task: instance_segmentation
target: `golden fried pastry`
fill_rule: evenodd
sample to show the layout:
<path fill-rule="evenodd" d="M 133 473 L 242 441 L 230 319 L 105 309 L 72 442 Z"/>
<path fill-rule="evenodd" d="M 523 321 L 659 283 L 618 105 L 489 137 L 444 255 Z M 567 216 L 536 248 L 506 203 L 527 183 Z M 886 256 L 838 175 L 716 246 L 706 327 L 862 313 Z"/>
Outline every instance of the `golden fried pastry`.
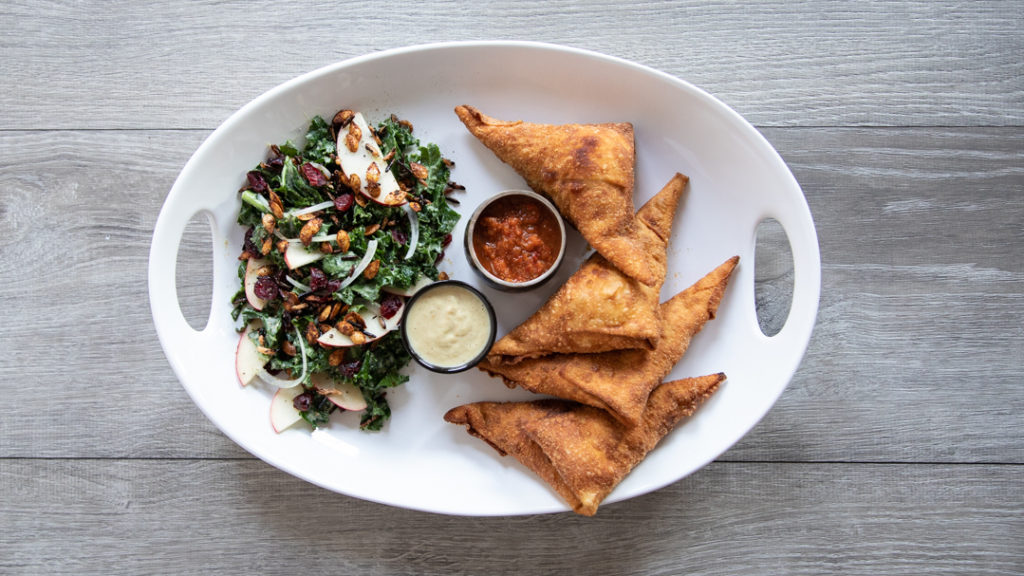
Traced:
<path fill-rule="evenodd" d="M 692 414 L 716 390 L 726 376 L 722 373 L 667 382 L 651 391 L 637 426 L 627 427 L 604 411 L 567 401 L 547 399 L 528 402 L 481 402 L 459 406 L 448 411 L 444 417 L 446 421 L 467 426 L 469 433 L 486 441 L 502 455 L 510 454 L 541 477 L 579 514 L 593 516 L 602 501 L 651 450 L 684 418 Z"/>
<path fill-rule="evenodd" d="M 740 258 L 732 257 L 696 283 L 659 306 L 663 329 L 663 335 L 654 349 L 619 350 L 595 354 L 557 354 L 523 360 L 513 364 L 497 364 L 485 358 L 477 367 L 493 376 L 500 376 L 508 387 L 518 386 L 534 392 L 576 401 L 607 411 L 626 426 L 637 426 L 651 390 L 666 377 L 685 352 L 693 336 L 715 315 L 730 276 Z"/>
<path fill-rule="evenodd" d="M 652 285 L 657 281 L 657 275 L 650 268 L 644 255 L 645 245 L 635 218 L 632 199 L 635 157 L 633 127 L 628 123 L 551 125 L 499 120 L 487 116 L 471 106 L 457 106 L 455 112 L 471 133 L 502 160 L 516 170 L 534 190 L 550 197 L 565 218 L 576 227 L 589 244 L 617 268 L 645 284 Z"/>
<path fill-rule="evenodd" d="M 594 254 L 581 267 L 536 313 L 495 343 L 488 356 L 493 364 L 515 363 L 523 359 L 555 353 L 590 353 L 639 348 L 653 349 L 661 336 L 661 320 L 658 310 L 660 292 L 666 272 L 666 250 L 678 202 L 689 178 L 677 173 L 663 189 L 642 207 L 636 215 L 641 235 L 647 246 L 644 255 L 658 280 L 652 285 L 647 285 L 622 273 L 599 254 Z"/>

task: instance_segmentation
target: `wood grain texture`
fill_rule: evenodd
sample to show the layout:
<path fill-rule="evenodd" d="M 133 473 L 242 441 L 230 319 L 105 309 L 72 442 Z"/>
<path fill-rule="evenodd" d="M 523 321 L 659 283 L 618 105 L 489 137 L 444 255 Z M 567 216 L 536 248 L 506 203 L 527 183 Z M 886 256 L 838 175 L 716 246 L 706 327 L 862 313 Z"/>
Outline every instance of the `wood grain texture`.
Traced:
<path fill-rule="evenodd" d="M 0 460 L 0 508 L 5 529 L 0 534 L 0 573 L 61 575 L 165 573 L 188 574 L 249 574 L 310 573 L 415 575 L 503 574 L 585 574 L 589 576 L 651 576 L 675 574 L 930 574 L 1014 575 L 1024 570 L 1019 544 L 1024 540 L 1024 487 L 1019 466 L 920 466 L 718 463 L 661 491 L 601 508 L 593 519 L 566 514 L 514 518 L 458 518 L 391 508 L 326 492 L 255 461 L 162 461 Z"/>
<path fill-rule="evenodd" d="M 1017 2 L 914 1 L 910 2 L 703 2 L 530 0 L 523 2 L 362 3 L 200 2 L 178 3 L 86 2 L 11 0 L 0 5 L 0 23 L 7 32 L 0 40 L 0 69 L 4 70 L 5 88 L 0 94 L 0 129 L 127 128 L 213 128 L 240 106 L 271 87 L 307 71 L 368 52 L 414 44 L 458 40 L 536 40 L 589 49 L 632 60 L 685 79 L 715 94 L 760 126 L 912 125 L 1001 126 L 1024 124 L 1024 13 Z"/>
<path fill-rule="evenodd" d="M 819 320 L 807 356 L 786 394 L 754 432 L 722 457 L 729 460 L 1024 463 L 1024 393 L 1020 368 L 1024 363 L 1024 217 L 1024 129 L 766 129 L 802 184 L 816 220 L 823 259 L 823 286 Z M 154 336 L 146 292 L 149 239 L 158 210 L 181 165 L 206 134 L 198 131 L 92 132 L 65 132 L 56 146 L 50 132 L 0 132 L 0 146 L 9 151 L 0 162 L 0 225 L 12 234 L 0 250 L 0 298 L 15 303 L 0 336 L 15 358 L 50 358 L 59 350 L 61 360 L 0 364 L 0 382 L 16 405 L 26 407 L 0 419 L 0 457 L 239 457 L 245 454 L 223 437 L 196 410 L 170 372 Z M 187 311 L 198 324 L 205 320 L 209 286 L 208 235 L 185 236 L 179 260 L 186 264 L 179 283 Z M 74 426 L 38 427 L 40 413 L 75 414 Z M 36 394 L 38 388 L 64 391 L 56 398 Z"/>
<path fill-rule="evenodd" d="M 781 2 L 554 0 L 349 3 L 248 1 L 164 3 L 11 0 L 0 3 L 0 66 L 5 80 L 0 99 L 0 299 L 6 311 L 0 325 L 0 393 L 0 574 L 254 573 L 667 575 L 672 574 L 1024 574 L 1024 196 L 1024 12 L 1019 1 Z M 255 460 L 218 431 L 196 408 L 172 374 L 155 338 L 145 284 L 150 238 L 159 209 L 181 167 L 209 132 L 252 97 L 305 71 L 373 51 L 431 41 L 528 39 L 590 49 L 652 66 L 710 91 L 752 121 L 781 153 L 804 189 L 818 229 L 824 275 L 818 323 L 804 362 L 779 402 L 756 428 L 715 463 L 661 491 L 605 507 L 591 520 L 567 514 L 504 518 L 459 518 L 391 508 L 324 491 Z M 179 295 L 192 325 L 203 324 L 210 287 L 209 236 L 198 220 L 190 224 L 179 254 Z M 769 249 L 759 302 L 773 327 L 782 323 L 788 266 Z"/>

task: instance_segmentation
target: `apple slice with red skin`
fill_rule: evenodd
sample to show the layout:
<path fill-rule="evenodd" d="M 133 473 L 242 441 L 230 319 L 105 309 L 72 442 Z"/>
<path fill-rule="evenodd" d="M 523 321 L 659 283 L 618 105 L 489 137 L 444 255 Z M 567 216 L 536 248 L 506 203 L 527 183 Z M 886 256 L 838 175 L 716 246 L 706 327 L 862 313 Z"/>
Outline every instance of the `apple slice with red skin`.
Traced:
<path fill-rule="evenodd" d="M 277 390 L 271 400 L 270 409 L 270 418 L 271 424 L 275 432 L 279 433 L 302 420 L 301 414 L 294 406 L 294 399 L 305 391 L 302 385 L 290 388 L 281 388 Z"/>
<path fill-rule="evenodd" d="M 336 145 L 338 161 L 345 176 L 356 175 L 360 181 L 359 192 L 368 199 L 378 204 L 389 206 L 399 206 L 407 203 L 407 195 L 400 187 L 392 172 L 387 169 L 387 163 L 363 115 L 357 112 L 352 119 L 350 126 L 359 128 L 360 140 L 354 144 L 354 151 L 348 147 L 348 138 L 353 128 L 347 127 L 339 130 Z M 371 193 L 367 185 L 368 179 L 367 174 L 372 165 L 378 176 L 378 187 L 375 195 Z"/>
<path fill-rule="evenodd" d="M 243 331 L 240 336 L 238 344 L 236 348 L 236 361 L 235 363 L 236 373 L 239 383 L 244 387 L 253 381 L 261 368 L 265 365 L 269 357 L 259 352 L 258 347 L 249 336 L 249 333 L 257 327 L 251 322 Z"/>
<path fill-rule="evenodd" d="M 366 304 L 364 308 L 358 313 L 366 327 L 364 334 L 368 334 L 365 341 L 360 344 L 366 344 L 374 341 L 394 330 L 399 326 L 405 303 L 403 299 L 401 307 L 389 318 L 382 316 L 379 304 L 371 302 Z M 318 342 L 323 346 L 335 348 L 342 348 L 356 345 L 349 336 L 344 335 L 335 326 L 318 337 Z"/>
<path fill-rule="evenodd" d="M 311 382 L 315 389 L 322 394 L 338 407 L 348 411 L 361 411 L 367 409 L 367 403 L 360 389 L 352 383 L 345 381 L 337 381 L 322 373 L 316 373 L 311 378 Z"/>
<path fill-rule="evenodd" d="M 247 300 L 252 307 L 259 312 L 266 304 L 266 300 L 258 297 L 255 292 L 255 288 L 258 277 L 258 273 L 264 266 L 268 265 L 268 261 L 264 259 L 253 258 L 249 258 L 246 265 L 246 269 L 244 277 L 244 287 Z"/>
<path fill-rule="evenodd" d="M 317 261 L 323 258 L 326 255 L 318 250 L 310 250 L 299 242 L 293 241 L 289 241 L 283 257 L 289 269 L 293 270 Z"/>

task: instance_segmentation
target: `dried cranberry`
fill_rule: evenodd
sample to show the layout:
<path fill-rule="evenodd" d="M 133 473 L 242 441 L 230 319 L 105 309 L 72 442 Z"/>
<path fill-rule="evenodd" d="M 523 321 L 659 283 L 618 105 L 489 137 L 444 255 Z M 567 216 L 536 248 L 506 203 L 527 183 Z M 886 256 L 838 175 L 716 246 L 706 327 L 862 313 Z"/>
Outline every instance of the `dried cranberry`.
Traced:
<path fill-rule="evenodd" d="M 303 411 L 309 410 L 312 406 L 313 402 L 313 398 L 312 394 L 308 392 L 305 392 L 295 397 L 293 401 L 293 405 L 296 410 Z"/>
<path fill-rule="evenodd" d="M 312 187 L 319 187 L 327 185 L 327 178 L 318 168 L 307 162 L 300 166 L 300 171 Z"/>
<path fill-rule="evenodd" d="M 341 289 L 344 280 L 338 279 L 332 279 L 327 282 L 327 290 L 330 292 L 336 292 Z"/>
<path fill-rule="evenodd" d="M 254 292 L 257 297 L 266 300 L 272 300 L 278 295 L 278 285 L 272 276 L 261 276 L 257 278 L 254 287 Z"/>
<path fill-rule="evenodd" d="M 254 227 L 251 227 L 245 231 L 243 246 L 243 251 L 253 255 L 259 255 L 261 252 L 259 248 L 253 243 L 251 238 L 254 231 Z"/>
<path fill-rule="evenodd" d="M 275 173 L 282 171 L 284 161 L 282 157 L 276 157 L 271 159 L 266 162 L 267 168 L 268 168 Z"/>
<path fill-rule="evenodd" d="M 316 292 L 328 286 L 328 280 L 326 274 L 320 269 L 315 267 L 310 267 L 310 277 L 309 282 L 311 291 Z"/>
<path fill-rule="evenodd" d="M 347 378 L 352 378 L 360 371 L 361 367 L 361 361 L 356 359 L 355 361 L 344 363 L 342 363 L 339 367 L 340 372 Z"/>
<path fill-rule="evenodd" d="M 402 308 L 402 298 L 396 295 L 388 294 L 383 299 L 380 304 L 381 315 L 386 319 L 392 318 Z"/>
<path fill-rule="evenodd" d="M 452 235 L 450 233 L 446 234 L 442 242 L 442 247 L 446 247 L 451 243 L 452 239 Z"/>
<path fill-rule="evenodd" d="M 399 246 L 407 244 L 407 236 L 403 230 L 396 228 L 392 228 L 391 233 L 392 238 Z"/>
<path fill-rule="evenodd" d="M 434 265 L 436 266 L 440 264 L 443 260 L 445 255 L 445 251 L 443 249 L 438 255 L 435 260 Z"/>
<path fill-rule="evenodd" d="M 355 199 L 353 194 L 349 193 L 343 193 L 335 197 L 333 201 L 336 209 L 341 212 L 345 212 L 352 208 Z"/>
<path fill-rule="evenodd" d="M 268 192 L 268 186 L 262 174 L 256 171 L 251 171 L 247 173 L 247 180 L 250 187 L 254 192 L 262 194 Z"/>

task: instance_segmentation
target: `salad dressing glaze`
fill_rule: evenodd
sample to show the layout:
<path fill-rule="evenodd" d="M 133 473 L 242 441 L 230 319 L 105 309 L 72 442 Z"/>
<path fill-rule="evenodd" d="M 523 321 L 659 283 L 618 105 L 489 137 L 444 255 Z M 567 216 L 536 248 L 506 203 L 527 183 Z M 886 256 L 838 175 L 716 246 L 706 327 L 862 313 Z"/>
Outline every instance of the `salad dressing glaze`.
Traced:
<path fill-rule="evenodd" d="M 493 333 L 493 321 L 486 304 L 477 294 L 462 286 L 455 284 L 448 284 L 427 290 L 412 303 L 404 321 L 408 343 L 414 354 L 431 365 L 441 368 L 456 368 L 471 362 L 489 347 Z"/>

